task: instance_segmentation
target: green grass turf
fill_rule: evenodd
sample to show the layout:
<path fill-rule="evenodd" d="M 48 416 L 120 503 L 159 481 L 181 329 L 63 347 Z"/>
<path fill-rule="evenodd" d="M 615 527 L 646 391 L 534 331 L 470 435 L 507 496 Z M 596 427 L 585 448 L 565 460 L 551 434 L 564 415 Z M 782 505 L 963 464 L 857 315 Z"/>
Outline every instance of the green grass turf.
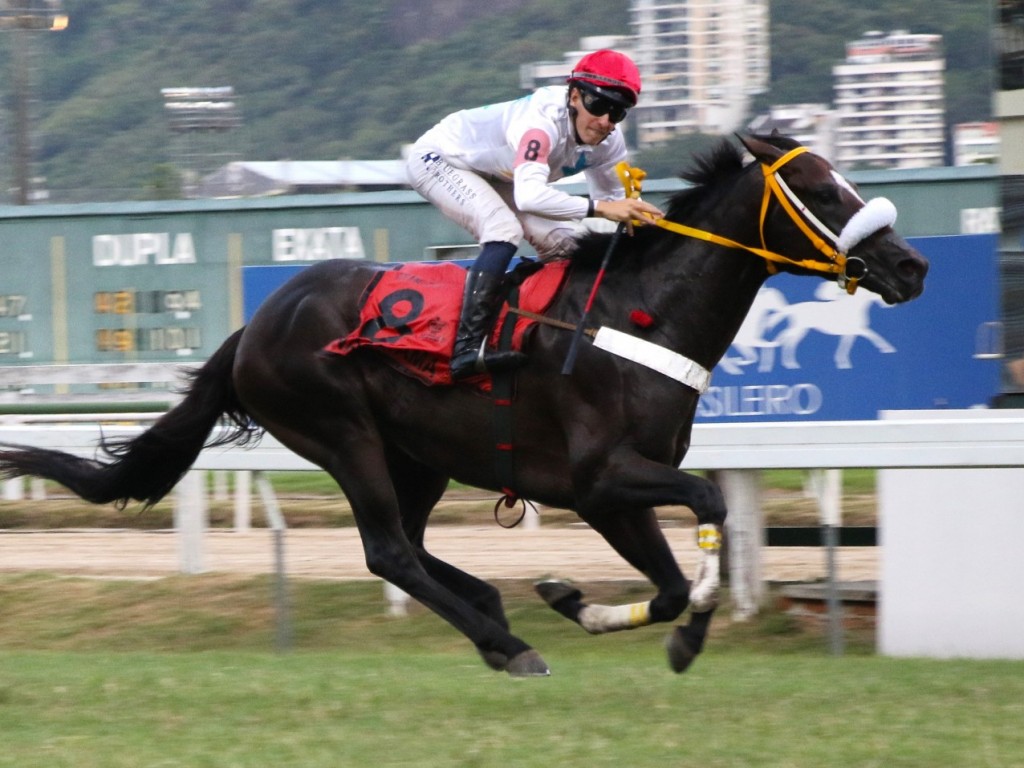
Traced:
<path fill-rule="evenodd" d="M 504 584 L 512 627 L 540 650 L 554 672 L 548 679 L 514 680 L 485 668 L 467 642 L 437 618 L 419 608 L 405 618 L 385 617 L 379 583 L 293 582 L 289 585 L 296 641 L 290 654 L 274 654 L 270 580 L 211 576 L 170 578 L 151 582 L 104 582 L 37 576 L 0 576 L 0 765 L 20 768 L 182 766 L 196 767 L 481 766 L 698 766 L 702 768 L 894 766 L 908 768 L 1018 766 L 1024 762 L 1024 662 L 904 660 L 874 656 L 869 637 L 853 636 L 846 657 L 828 657 L 821 633 L 802 629 L 773 611 L 751 623 L 717 622 L 705 653 L 682 677 L 669 672 L 661 645 L 667 626 L 592 638 L 545 607 L 520 583 Z M 636 585 L 599 585 L 590 592 L 611 600 L 632 600 L 645 590 Z"/>

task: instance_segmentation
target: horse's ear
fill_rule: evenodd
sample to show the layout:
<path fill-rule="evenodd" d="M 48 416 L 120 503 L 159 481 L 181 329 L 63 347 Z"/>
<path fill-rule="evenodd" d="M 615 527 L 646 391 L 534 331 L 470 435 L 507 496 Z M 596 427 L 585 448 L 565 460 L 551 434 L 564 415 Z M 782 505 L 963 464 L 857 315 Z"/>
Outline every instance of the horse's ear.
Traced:
<path fill-rule="evenodd" d="M 747 150 L 759 161 L 770 165 L 784 154 L 782 150 L 775 146 L 754 136 L 737 134 L 737 137 Z"/>

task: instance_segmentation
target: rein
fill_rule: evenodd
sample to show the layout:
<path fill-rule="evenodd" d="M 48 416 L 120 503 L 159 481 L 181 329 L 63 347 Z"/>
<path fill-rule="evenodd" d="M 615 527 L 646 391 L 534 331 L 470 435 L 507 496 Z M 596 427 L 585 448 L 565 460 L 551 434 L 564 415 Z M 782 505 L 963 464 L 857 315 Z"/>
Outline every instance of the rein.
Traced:
<path fill-rule="evenodd" d="M 778 173 L 779 169 L 796 157 L 808 151 L 806 147 L 798 147 L 785 154 L 771 165 L 761 164 L 765 182 L 760 214 L 759 228 L 761 247 L 747 245 L 713 233 L 664 219 L 648 222 L 674 233 L 734 249 L 744 250 L 765 260 L 771 273 L 777 272 L 776 264 L 785 264 L 812 271 L 837 275 L 839 284 L 850 294 L 854 293 L 860 280 L 868 273 L 863 260 L 847 257 L 845 252 L 871 232 L 866 232 L 858 238 L 843 237 L 856 218 L 858 225 L 866 219 L 879 224 L 872 232 L 895 222 L 895 210 L 890 202 L 881 198 L 869 201 L 848 223 L 843 233 L 836 235 L 817 219 L 788 186 Z M 768 249 L 764 232 L 769 204 L 773 197 L 796 225 L 817 249 L 827 258 L 827 262 L 810 259 L 794 259 Z M 623 178 L 627 196 L 633 193 L 628 175 Z M 812 229 L 811 224 L 831 239 L 835 245 L 828 244 L 823 237 Z M 852 243 L 841 249 L 840 244 L 849 239 L 855 239 Z"/>

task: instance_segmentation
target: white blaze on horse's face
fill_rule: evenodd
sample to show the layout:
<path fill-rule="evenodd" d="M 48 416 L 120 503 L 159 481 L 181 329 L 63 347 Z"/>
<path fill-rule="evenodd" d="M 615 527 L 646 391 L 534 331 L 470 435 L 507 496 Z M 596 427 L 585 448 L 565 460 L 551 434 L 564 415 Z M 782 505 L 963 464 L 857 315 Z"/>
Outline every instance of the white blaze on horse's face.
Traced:
<path fill-rule="evenodd" d="M 845 189 L 857 200 L 864 204 L 865 202 L 850 182 L 843 177 L 839 172 L 832 168 L 831 174 L 836 183 Z"/>
<path fill-rule="evenodd" d="M 817 217 L 790 188 L 778 171 L 774 174 L 781 190 L 811 226 L 832 243 L 841 254 L 846 254 L 859 243 L 868 237 L 886 227 L 890 227 L 895 223 L 897 214 L 895 206 L 887 198 L 874 198 L 865 202 L 846 179 L 833 169 L 831 174 L 836 183 L 851 193 L 862 206 L 846 223 L 841 231 L 837 234 Z"/>

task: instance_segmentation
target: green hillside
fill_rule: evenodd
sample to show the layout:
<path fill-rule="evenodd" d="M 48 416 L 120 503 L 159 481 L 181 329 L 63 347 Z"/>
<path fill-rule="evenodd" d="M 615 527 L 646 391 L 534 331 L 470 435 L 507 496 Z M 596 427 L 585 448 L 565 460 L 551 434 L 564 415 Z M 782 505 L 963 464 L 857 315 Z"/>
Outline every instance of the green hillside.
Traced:
<path fill-rule="evenodd" d="M 489 0 L 379 0 L 375 3 L 321 0 L 182 0 L 155 3 L 138 0 L 64 0 L 71 26 L 63 32 L 30 33 L 33 52 L 35 173 L 46 177 L 53 201 L 136 199 L 152 196 L 159 170 L 172 160 L 174 148 L 159 90 L 166 87 L 232 85 L 236 91 L 244 125 L 224 138 L 224 150 L 246 159 L 394 158 L 402 146 L 451 109 L 518 96 L 520 63 L 561 58 L 561 51 L 575 49 L 581 36 L 628 32 L 628 0 Z M 948 0 L 861 1 L 856 8 L 831 0 L 772 0 L 773 89 L 764 102 L 831 101 L 831 66 L 844 56 L 844 42 L 869 29 L 901 28 L 946 34 L 950 121 L 984 119 L 991 115 L 988 2 Z M 2 145 L 9 159 L 13 142 L 9 93 L 2 119 Z M 10 50 L 15 32 L 1 32 L 0 65 L 10 73 Z M 0 176 L 10 183 L 9 161 Z"/>

